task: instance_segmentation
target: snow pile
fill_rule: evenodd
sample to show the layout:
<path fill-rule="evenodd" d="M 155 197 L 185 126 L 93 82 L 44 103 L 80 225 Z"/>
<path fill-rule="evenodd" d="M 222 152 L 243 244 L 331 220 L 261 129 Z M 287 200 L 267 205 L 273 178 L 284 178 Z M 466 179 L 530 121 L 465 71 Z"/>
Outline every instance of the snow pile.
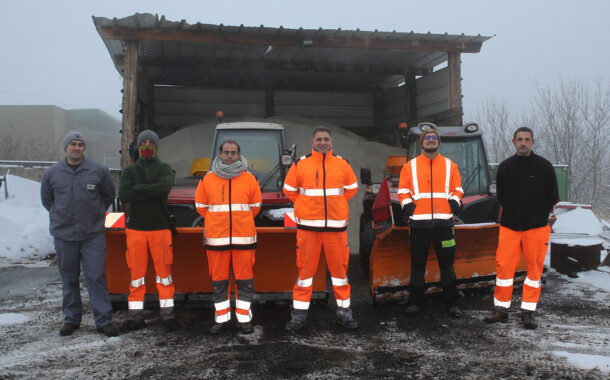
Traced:
<path fill-rule="evenodd" d="M 586 209 L 579 207 L 577 207 L 572 210 L 566 211 L 558 215 L 556 221 L 553 226 L 553 232 L 558 233 L 569 233 L 582 234 L 591 236 L 595 236 L 603 233 L 603 228 L 601 223 L 590 209 Z"/>
<path fill-rule="evenodd" d="M 30 320 L 30 319 L 31 318 L 26 315 L 18 313 L 2 313 L 4 314 L 0 314 L 0 326 L 5 326 L 14 324 L 18 324 L 26 322 Z"/>
<path fill-rule="evenodd" d="M 333 142 L 333 153 L 348 159 L 359 180 L 361 167 L 370 169 L 373 181 L 379 183 L 383 180 L 386 161 L 389 155 L 405 155 L 405 149 L 398 147 L 370 141 L 354 133 L 328 122 L 295 116 L 275 116 L 268 118 L 245 118 L 228 120 L 224 122 L 237 122 L 244 121 L 278 123 L 284 125 L 287 147 L 297 144 L 297 157 L 310 153 L 312 149 L 311 140 L 315 127 L 322 126 L 331 131 Z M 213 118 L 181 128 L 172 134 L 160 139 L 159 158 L 170 164 L 176 172 L 176 179 L 187 176 L 194 158 L 210 158 L 215 128 L 218 123 Z M 349 201 L 349 213 L 348 240 L 352 252 L 358 252 L 359 246 L 358 232 L 359 220 L 362 210 L 363 191 L 359 191 L 356 196 Z"/>
<path fill-rule="evenodd" d="M 4 199 L 4 188 L 0 193 L 0 266 L 20 264 L 30 264 L 34 261 L 39 261 L 54 251 L 53 239 L 49 233 L 49 218 L 47 210 L 42 206 L 40 198 L 40 183 L 12 175 L 7 175 L 7 179 L 9 195 L 8 199 Z"/>

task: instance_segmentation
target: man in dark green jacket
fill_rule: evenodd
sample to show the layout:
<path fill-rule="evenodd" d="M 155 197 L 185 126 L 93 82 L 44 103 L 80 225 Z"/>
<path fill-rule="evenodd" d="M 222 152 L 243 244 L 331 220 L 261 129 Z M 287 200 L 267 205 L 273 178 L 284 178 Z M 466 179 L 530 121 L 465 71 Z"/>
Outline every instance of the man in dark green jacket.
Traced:
<path fill-rule="evenodd" d="M 125 230 L 127 246 L 126 258 L 131 274 L 130 292 L 128 300 L 129 318 L 121 328 L 126 331 L 137 330 L 145 326 L 143 311 L 146 288 L 145 282 L 149 249 L 154 263 L 160 306 L 160 314 L 163 325 L 170 331 L 178 330 L 178 326 L 174 318 L 174 286 L 171 274 L 171 265 L 173 261 L 172 238 L 168 216 L 166 209 L 168 195 L 173 184 L 174 173 L 170 165 L 161 161 L 157 156 L 159 141 L 158 135 L 149 129 L 138 134 L 137 142 L 139 157 L 136 163 L 128 166 L 122 172 L 119 188 L 119 199 L 125 204 L 129 203 L 129 211 Z"/>

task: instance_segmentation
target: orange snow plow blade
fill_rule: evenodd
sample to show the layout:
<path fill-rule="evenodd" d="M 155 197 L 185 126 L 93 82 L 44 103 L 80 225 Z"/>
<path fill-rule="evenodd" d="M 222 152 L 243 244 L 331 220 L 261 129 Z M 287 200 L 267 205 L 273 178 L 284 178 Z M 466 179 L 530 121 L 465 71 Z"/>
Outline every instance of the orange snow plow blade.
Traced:
<path fill-rule="evenodd" d="M 258 245 L 255 253 L 254 276 L 256 293 L 254 301 L 277 300 L 291 300 L 293 287 L 297 278 L 296 255 L 296 229 L 286 229 L 282 227 L 257 227 Z M 172 276 L 175 287 L 175 302 L 206 301 L 211 300 L 212 289 L 206 252 L 203 246 L 203 227 L 179 227 L 177 235 L 173 237 L 173 255 Z M 130 275 L 126 260 L 126 244 L 124 230 L 106 230 L 107 252 L 107 266 L 106 270 L 108 289 L 112 300 L 115 305 L 125 306 L 129 291 Z M 328 300 L 328 294 L 326 290 L 326 263 L 322 254 L 313 284 L 313 292 L 312 300 Z M 146 286 L 146 300 L 153 308 L 157 298 L 156 279 L 152 260 L 149 255 L 147 276 L 145 280 Z M 231 279 L 231 290 L 236 289 Z"/>
<path fill-rule="evenodd" d="M 372 248 L 369 280 L 374 303 L 379 304 L 388 301 L 402 300 L 407 296 L 411 270 L 410 265 L 411 255 L 409 245 L 409 229 L 405 227 L 397 227 L 393 226 L 387 234 L 378 235 Z M 454 265 L 457 279 L 458 289 L 489 287 L 495 285 L 496 269 L 496 250 L 498 242 L 499 224 L 482 224 L 480 225 L 458 225 L 454 227 L 457 252 Z M 440 271 L 433 245 L 431 245 L 426 268 L 426 274 L 427 292 L 441 291 L 440 280 Z M 522 282 L 526 273 L 525 259 L 522 254 L 515 276 L 515 282 Z"/>

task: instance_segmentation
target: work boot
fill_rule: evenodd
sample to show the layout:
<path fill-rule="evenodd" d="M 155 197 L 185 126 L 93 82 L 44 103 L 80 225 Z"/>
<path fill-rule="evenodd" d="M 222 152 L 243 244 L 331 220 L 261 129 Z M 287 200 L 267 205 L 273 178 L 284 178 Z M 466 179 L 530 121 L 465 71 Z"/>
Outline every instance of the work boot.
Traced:
<path fill-rule="evenodd" d="M 420 307 L 414 304 L 411 304 L 407 306 L 407 307 L 404 311 L 405 315 L 409 316 L 413 316 L 419 313 L 423 308 Z"/>
<path fill-rule="evenodd" d="M 447 312 L 449 316 L 455 319 L 458 319 L 462 317 L 463 315 L 462 311 L 460 310 L 458 306 L 452 306 L 447 308 Z"/>
<path fill-rule="evenodd" d="M 227 323 L 219 323 L 215 322 L 211 328 L 209 330 L 209 334 L 214 335 L 218 335 L 225 331 L 225 330 Z"/>
<path fill-rule="evenodd" d="M 488 323 L 494 323 L 499 322 L 506 323 L 508 318 L 508 313 L 505 313 L 500 311 L 496 309 L 493 309 L 489 315 L 485 317 L 485 322 Z"/>
<path fill-rule="evenodd" d="M 296 332 L 308 324 L 307 323 L 306 320 L 292 319 L 285 325 L 285 330 L 292 332 Z"/>
<path fill-rule="evenodd" d="M 246 322 L 244 323 L 239 323 L 239 331 L 243 334 L 250 334 L 254 332 L 254 330 L 252 325 L 250 322 Z"/>
<path fill-rule="evenodd" d="M 111 323 L 97 328 L 97 333 L 102 333 L 107 337 L 114 337 L 119 335 L 119 330 L 116 326 Z"/>
<path fill-rule="evenodd" d="M 350 329 L 354 329 L 358 327 L 358 322 L 354 320 L 352 313 L 352 311 L 349 307 L 347 308 L 338 308 L 336 313 L 337 317 L 337 323 L 338 323 L 344 327 Z"/>
<path fill-rule="evenodd" d="M 522 321 L 526 329 L 536 329 L 538 325 L 533 316 L 534 313 L 530 311 L 524 311 L 521 316 Z"/>
<path fill-rule="evenodd" d="M 181 328 L 180 324 L 174 319 L 172 318 L 170 319 L 169 319 L 162 321 L 162 325 L 166 331 L 170 332 L 174 332 L 180 329 Z"/>
<path fill-rule="evenodd" d="M 139 330 L 145 327 L 145 322 L 143 321 L 138 321 L 130 319 L 129 319 L 121 325 L 120 330 L 124 332 L 127 332 Z"/>
<path fill-rule="evenodd" d="M 65 323 L 62 327 L 59 332 L 60 336 L 68 336 L 73 334 L 76 329 L 79 329 L 79 325 L 72 323 Z"/>

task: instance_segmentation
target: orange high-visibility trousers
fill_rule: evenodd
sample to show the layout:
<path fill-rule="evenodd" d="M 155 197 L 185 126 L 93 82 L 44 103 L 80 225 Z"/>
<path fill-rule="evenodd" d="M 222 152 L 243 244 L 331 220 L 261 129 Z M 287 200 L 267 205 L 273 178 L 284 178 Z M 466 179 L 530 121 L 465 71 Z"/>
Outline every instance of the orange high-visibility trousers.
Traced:
<path fill-rule="evenodd" d="M 550 236 L 551 229 L 548 225 L 543 227 L 522 231 L 515 231 L 506 227 L 500 226 L 498 246 L 496 254 L 496 265 L 497 271 L 496 286 L 494 292 L 494 306 L 502 311 L 510 309 L 512 296 L 514 275 L 521 257 L 521 252 L 524 253 L 527 269 L 527 277 L 523 286 L 523 296 L 521 309 L 535 312 L 540 293 L 541 278 Z"/>
<path fill-rule="evenodd" d="M 127 248 L 126 257 L 131 276 L 130 291 L 128 299 L 129 310 L 143 310 L 146 289 L 145 280 L 147 271 L 148 259 L 148 253 L 149 249 L 153 261 L 156 275 L 156 283 L 159 296 L 160 308 L 173 308 L 174 304 L 174 286 L 171 274 L 171 265 L 173 261 L 172 236 L 170 230 L 142 231 L 125 228 Z"/>
<path fill-rule="evenodd" d="M 324 249 L 325 255 L 333 286 L 334 294 L 339 308 L 350 308 L 350 286 L 347 277 L 349 258 L 349 248 L 347 242 L 347 232 L 320 232 L 297 229 L 297 258 L 298 278 L 293 290 L 293 306 L 295 310 L 308 310 L 312 294 L 313 284 L 313 278 L 316 273 L 322 248 Z"/>
<path fill-rule="evenodd" d="M 231 261 L 236 285 L 236 318 L 239 323 L 243 323 L 250 322 L 252 318 L 251 307 L 251 303 L 254 293 L 253 267 L 255 260 L 255 250 L 252 249 L 248 250 L 227 250 L 221 251 L 207 250 L 209 269 L 210 276 L 212 280 L 213 294 L 213 300 L 215 308 L 215 322 L 222 323 L 229 321 L 231 316 L 229 280 L 229 273 Z"/>

